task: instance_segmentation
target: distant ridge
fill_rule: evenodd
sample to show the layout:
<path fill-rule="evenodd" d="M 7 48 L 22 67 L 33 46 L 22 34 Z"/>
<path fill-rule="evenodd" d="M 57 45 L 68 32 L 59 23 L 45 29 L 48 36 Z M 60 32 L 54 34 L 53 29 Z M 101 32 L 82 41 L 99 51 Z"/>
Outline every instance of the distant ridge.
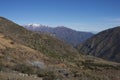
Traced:
<path fill-rule="evenodd" d="M 35 25 L 37 24 L 30 24 L 32 25 L 27 24 L 29 25 L 24 25 L 25 28 L 32 31 L 42 32 L 47 33 L 65 42 L 66 43 L 70 44 L 75 47 L 77 45 L 84 41 L 94 35 L 92 34 L 94 33 L 88 32 L 76 31 L 66 27 L 62 26 L 55 27 L 55 28 L 43 25 L 39 24 Z"/>

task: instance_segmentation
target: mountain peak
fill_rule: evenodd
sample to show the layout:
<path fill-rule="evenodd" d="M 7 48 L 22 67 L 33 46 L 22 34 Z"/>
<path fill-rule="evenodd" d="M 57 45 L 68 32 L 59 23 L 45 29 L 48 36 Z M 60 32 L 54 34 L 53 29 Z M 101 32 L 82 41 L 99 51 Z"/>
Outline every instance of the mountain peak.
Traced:
<path fill-rule="evenodd" d="M 24 26 L 28 26 L 37 27 L 47 27 L 47 25 L 39 24 L 35 23 L 31 23 Z"/>
<path fill-rule="evenodd" d="M 35 27 L 41 26 L 41 24 L 33 23 L 31 24 L 27 24 L 30 26 L 37 26 Z"/>

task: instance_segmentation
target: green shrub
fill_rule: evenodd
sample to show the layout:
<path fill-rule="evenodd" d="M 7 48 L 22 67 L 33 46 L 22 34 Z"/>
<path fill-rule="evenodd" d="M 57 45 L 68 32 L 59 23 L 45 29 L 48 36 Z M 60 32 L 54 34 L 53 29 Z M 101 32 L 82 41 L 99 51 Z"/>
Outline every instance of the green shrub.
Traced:
<path fill-rule="evenodd" d="M 0 64 L 0 71 L 2 71 L 4 67 L 4 66 L 1 62 Z"/>
<path fill-rule="evenodd" d="M 54 73 L 56 72 L 46 70 L 40 69 L 36 72 L 36 73 L 38 77 L 43 77 L 43 80 L 55 80 L 57 77 L 58 76 Z"/>
<path fill-rule="evenodd" d="M 16 71 L 18 71 L 24 73 L 31 74 L 35 73 L 35 68 L 32 67 L 32 66 L 24 64 L 18 64 L 16 65 L 12 68 Z"/>
<path fill-rule="evenodd" d="M 57 77 L 55 73 L 51 71 L 49 71 L 49 73 L 48 71 L 43 79 L 44 80 L 56 80 Z"/>

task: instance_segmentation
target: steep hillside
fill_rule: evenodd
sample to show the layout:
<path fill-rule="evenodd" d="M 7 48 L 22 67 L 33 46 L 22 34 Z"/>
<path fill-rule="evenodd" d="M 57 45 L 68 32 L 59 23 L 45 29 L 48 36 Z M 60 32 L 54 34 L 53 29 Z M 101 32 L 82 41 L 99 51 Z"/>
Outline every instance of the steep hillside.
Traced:
<path fill-rule="evenodd" d="M 4 18 L 0 17 L 0 80 L 120 80 L 120 64 L 118 63 L 106 61 L 102 59 L 90 56 L 84 56 L 79 54 L 75 49 L 68 45 L 67 45 L 60 41 L 48 35 L 44 34 L 40 34 L 34 33 L 25 29 L 18 25 Z"/>
<path fill-rule="evenodd" d="M 116 28 L 112 28 L 101 32 L 94 36 L 78 46 L 77 48 L 81 53 L 91 55 L 102 58 L 108 60 L 119 62 L 120 62 L 120 41 L 119 43 L 120 39 L 120 27 L 114 27 Z"/>
<path fill-rule="evenodd" d="M 78 53 L 74 48 L 73 48 L 69 45 L 64 44 L 63 42 L 57 39 L 45 34 L 39 33 L 41 34 L 34 33 L 30 31 L 29 31 L 22 27 L 4 18 L 0 18 L 0 33 L 2 33 L 6 36 L 5 37 L 12 39 L 12 40 L 25 45 L 32 48 L 33 49 L 40 51 L 45 54 L 52 57 L 60 58 L 63 57 L 61 58 L 68 57 L 73 57 L 79 54 Z"/>
<path fill-rule="evenodd" d="M 70 44 L 75 47 L 77 45 L 84 41 L 94 35 L 93 34 L 93 33 L 88 32 L 76 31 L 66 27 L 62 26 L 57 27 L 53 28 L 48 26 L 36 24 L 31 24 L 27 25 L 24 25 L 25 28 L 29 30 L 38 32 L 42 32 L 50 34 L 50 35 L 55 37 L 65 42 L 66 43 Z"/>

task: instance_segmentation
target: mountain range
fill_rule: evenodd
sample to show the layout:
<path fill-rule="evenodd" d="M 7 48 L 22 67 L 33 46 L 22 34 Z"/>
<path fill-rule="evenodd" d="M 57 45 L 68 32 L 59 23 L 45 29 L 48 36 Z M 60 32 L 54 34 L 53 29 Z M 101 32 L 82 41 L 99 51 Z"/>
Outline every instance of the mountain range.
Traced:
<path fill-rule="evenodd" d="M 54 37 L 47 34 L 30 31 L 24 28 L 24 27 L 17 24 L 12 21 L 7 19 L 3 17 L 0 17 L 0 80 L 120 80 L 120 63 L 113 62 L 104 60 L 104 59 L 99 58 L 87 55 L 83 55 L 70 45 L 69 45 L 62 41 Z"/>
<path fill-rule="evenodd" d="M 24 25 L 25 28 L 32 31 L 48 33 L 48 34 L 61 40 L 64 41 L 64 42 L 69 44 L 73 46 L 74 48 L 76 46 L 87 39 L 94 35 L 93 33 L 89 32 L 85 32 L 73 30 L 69 28 L 62 26 L 55 27 L 55 28 L 43 25 L 39 24 L 27 24 L 29 25 Z"/>
<path fill-rule="evenodd" d="M 112 61 L 120 62 L 120 26 L 117 27 L 105 30 L 95 35 L 91 38 L 90 38 L 86 41 L 79 45 L 77 48 L 81 53 L 94 56 L 102 58 L 107 60 Z"/>

